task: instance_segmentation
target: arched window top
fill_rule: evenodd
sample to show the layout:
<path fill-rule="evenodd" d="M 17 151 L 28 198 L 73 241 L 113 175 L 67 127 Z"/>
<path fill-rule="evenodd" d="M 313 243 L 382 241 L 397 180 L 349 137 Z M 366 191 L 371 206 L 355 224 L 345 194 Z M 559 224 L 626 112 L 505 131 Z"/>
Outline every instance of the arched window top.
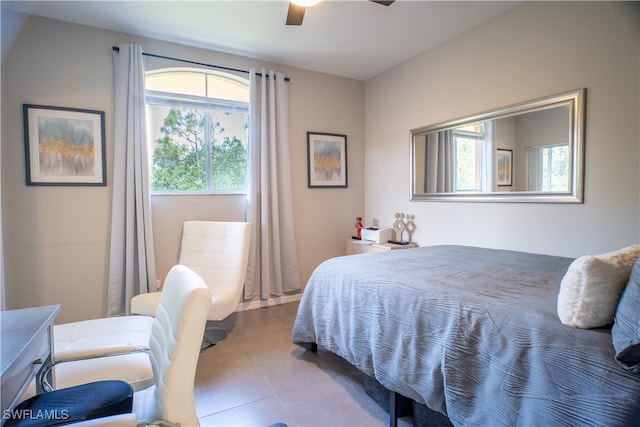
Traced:
<path fill-rule="evenodd" d="M 249 102 L 249 83 L 247 79 L 231 74 L 217 71 L 183 67 L 179 68 L 166 68 L 147 72 L 145 81 L 146 90 L 185 95 L 245 102 Z"/>

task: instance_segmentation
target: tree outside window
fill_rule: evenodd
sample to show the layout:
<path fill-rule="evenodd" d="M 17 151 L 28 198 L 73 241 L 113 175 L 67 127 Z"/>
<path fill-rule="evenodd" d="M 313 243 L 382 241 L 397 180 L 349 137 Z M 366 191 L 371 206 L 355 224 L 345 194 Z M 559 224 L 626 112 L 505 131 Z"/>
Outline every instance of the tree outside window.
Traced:
<path fill-rule="evenodd" d="M 477 122 L 462 127 L 456 128 L 453 133 L 455 155 L 454 159 L 455 165 L 455 191 L 482 191 L 483 185 L 483 176 L 482 171 L 485 167 L 484 163 L 486 141 L 487 137 L 485 131 L 486 124 L 483 122 Z"/>
<path fill-rule="evenodd" d="M 197 83 L 202 81 L 205 95 L 214 91 L 212 82 L 219 83 L 218 95 L 227 94 L 227 98 L 242 97 L 224 91 L 224 78 L 217 75 L 219 81 L 212 80 L 211 74 L 191 71 L 187 73 L 181 70 L 177 79 L 175 71 L 153 75 L 152 90 L 147 89 L 147 110 L 150 145 L 150 172 L 151 190 L 155 192 L 190 193 L 245 192 L 247 180 L 247 155 L 248 104 L 236 99 L 222 99 L 197 95 Z M 233 90 L 239 87 L 237 80 L 231 80 Z M 185 88 L 184 93 L 180 93 L 181 84 Z M 245 93 L 248 100 L 248 85 Z M 166 80 L 158 79 L 159 75 Z"/>

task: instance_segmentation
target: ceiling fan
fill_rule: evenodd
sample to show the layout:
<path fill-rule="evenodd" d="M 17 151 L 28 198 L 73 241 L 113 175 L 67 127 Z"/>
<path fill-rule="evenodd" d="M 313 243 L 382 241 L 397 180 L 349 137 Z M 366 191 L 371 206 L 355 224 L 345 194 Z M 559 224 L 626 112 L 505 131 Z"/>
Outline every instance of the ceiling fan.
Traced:
<path fill-rule="evenodd" d="M 303 20 L 306 8 L 313 5 L 317 4 L 320 0 L 294 0 L 289 2 L 289 7 L 286 21 L 286 25 L 291 26 L 298 26 L 302 25 Z M 386 6 L 391 5 L 396 0 L 370 0 L 368 1 Z"/>

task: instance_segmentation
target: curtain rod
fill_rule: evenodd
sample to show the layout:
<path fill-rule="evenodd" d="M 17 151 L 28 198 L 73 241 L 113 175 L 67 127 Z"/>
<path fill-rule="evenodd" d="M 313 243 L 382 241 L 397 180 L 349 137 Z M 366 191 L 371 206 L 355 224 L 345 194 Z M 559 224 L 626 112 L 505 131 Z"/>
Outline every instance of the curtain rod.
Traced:
<path fill-rule="evenodd" d="M 181 62 L 213 68 L 229 71 L 239 72 L 248 74 L 250 72 L 247 70 L 239 69 L 221 66 L 215 65 L 199 62 L 177 58 L 161 55 L 144 52 L 141 55 L 162 59 L 176 61 Z M 119 52 L 120 48 L 117 46 L 112 46 L 112 50 Z M 257 76 L 262 77 L 262 73 L 256 73 Z M 289 77 L 285 77 L 285 81 L 290 81 Z M 266 77 L 269 77 L 269 74 L 266 74 Z"/>

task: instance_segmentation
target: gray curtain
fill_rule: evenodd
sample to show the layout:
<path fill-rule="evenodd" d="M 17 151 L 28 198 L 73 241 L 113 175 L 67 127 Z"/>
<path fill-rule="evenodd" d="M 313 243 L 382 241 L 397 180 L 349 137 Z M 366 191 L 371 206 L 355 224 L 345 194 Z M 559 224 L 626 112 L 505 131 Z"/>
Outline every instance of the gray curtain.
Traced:
<path fill-rule="evenodd" d="M 111 233 L 107 301 L 107 316 L 126 315 L 130 312 L 130 300 L 135 295 L 156 290 L 156 283 L 150 205 L 150 193 L 147 148 L 145 129 L 145 89 L 144 84 L 145 72 L 141 46 L 121 43 L 119 52 L 113 52 L 115 79 L 115 102 L 113 143 L 114 147 Z"/>
<path fill-rule="evenodd" d="M 261 71 L 262 77 L 257 76 L 255 68 L 249 72 L 250 86 L 249 165 L 249 180 L 247 196 L 247 219 L 252 225 L 251 245 L 249 263 L 245 287 L 245 300 L 259 295 L 263 299 L 267 299 L 271 296 L 280 296 L 286 292 L 295 292 L 301 289 L 296 250 L 291 182 L 288 128 L 288 86 L 282 73 Z"/>
<path fill-rule="evenodd" d="M 428 133 L 426 141 L 425 172 L 425 179 L 424 188 L 427 193 L 440 193 L 453 192 L 454 174 L 453 133 L 450 129 L 445 131 Z"/>

